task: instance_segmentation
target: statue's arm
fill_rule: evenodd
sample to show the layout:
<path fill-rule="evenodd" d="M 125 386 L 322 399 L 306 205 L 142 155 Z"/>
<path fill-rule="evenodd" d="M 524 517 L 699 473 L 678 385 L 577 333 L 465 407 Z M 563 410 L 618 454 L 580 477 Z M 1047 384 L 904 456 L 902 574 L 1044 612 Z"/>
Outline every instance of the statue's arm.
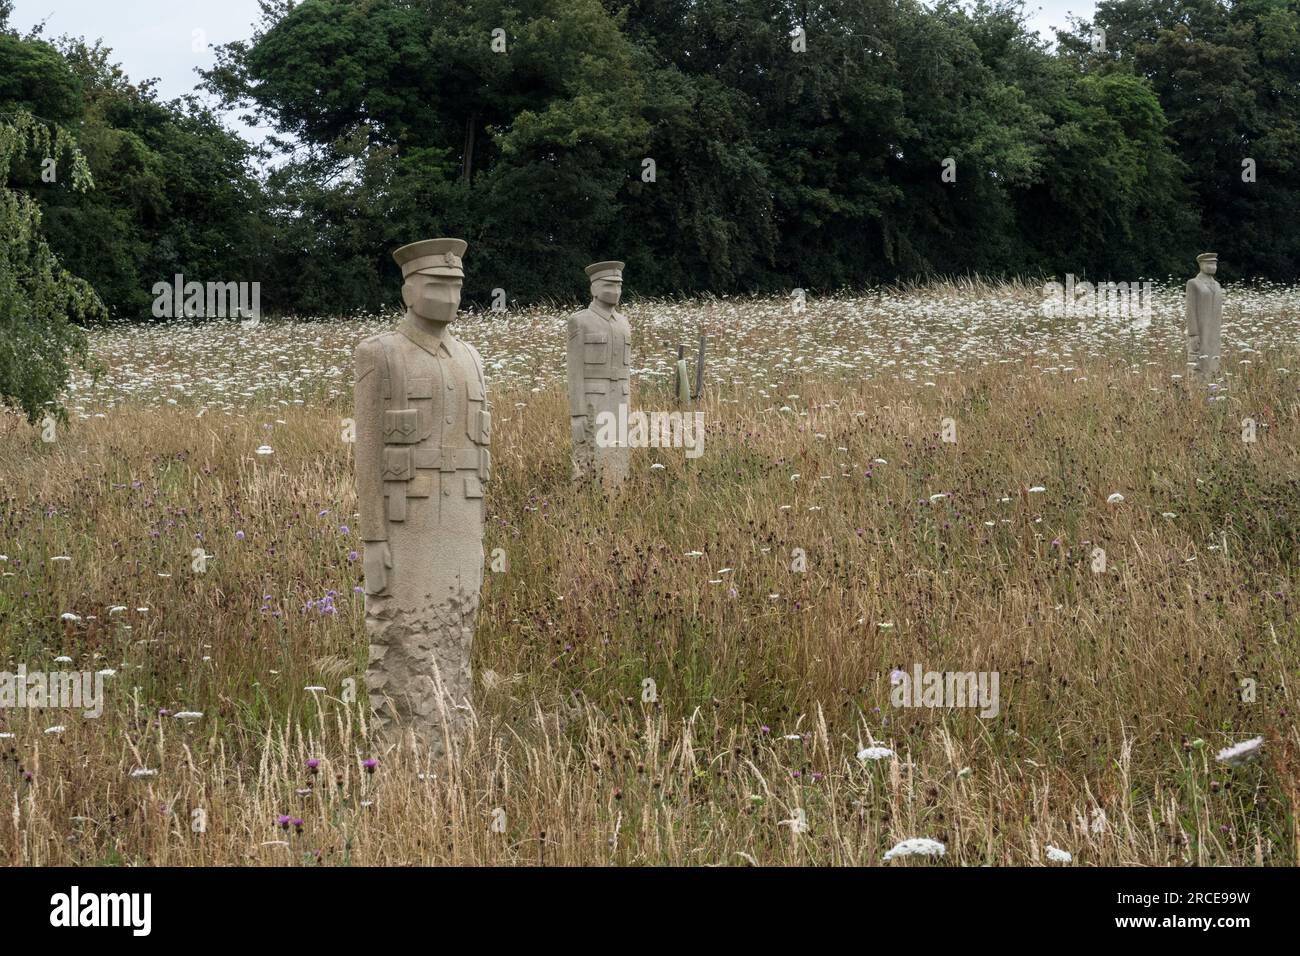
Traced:
<path fill-rule="evenodd" d="M 354 419 L 355 425 L 355 461 L 356 483 L 362 535 L 364 541 L 386 541 L 387 537 L 382 475 L 383 443 L 383 400 L 380 381 L 382 364 L 385 360 L 381 345 L 368 341 L 360 343 L 355 353 Z"/>
<path fill-rule="evenodd" d="M 1186 329 L 1188 336 L 1194 337 L 1199 335 L 1199 290 L 1194 280 L 1190 280 L 1187 284 L 1185 298 L 1185 309 Z"/>
<path fill-rule="evenodd" d="M 575 314 L 568 319 L 568 339 L 567 352 L 570 411 L 571 417 L 585 416 L 584 346 L 584 336 L 581 322 Z"/>

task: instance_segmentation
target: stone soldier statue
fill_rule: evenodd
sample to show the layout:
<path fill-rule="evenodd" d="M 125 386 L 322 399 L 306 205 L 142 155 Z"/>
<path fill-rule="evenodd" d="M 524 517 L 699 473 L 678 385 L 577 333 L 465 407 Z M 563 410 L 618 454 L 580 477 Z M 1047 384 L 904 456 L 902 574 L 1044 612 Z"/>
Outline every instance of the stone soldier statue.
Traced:
<path fill-rule="evenodd" d="M 370 643 L 367 682 L 376 728 L 381 732 L 411 730 L 437 753 L 444 753 L 444 738 L 455 740 L 468 715 L 471 686 L 470 655 L 482 579 L 485 484 L 490 474 L 490 423 L 482 361 L 476 350 L 449 332 L 460 301 L 466 241 L 445 238 L 406 244 L 392 253 L 404 276 L 402 295 L 408 309 L 396 329 L 366 338 L 356 347 L 355 420 L 356 480 L 364 548 L 366 626 Z"/>
<path fill-rule="evenodd" d="M 1195 366 L 1198 378 L 1204 384 L 1216 379 L 1219 373 L 1222 312 L 1224 297 L 1222 288 L 1214 277 L 1217 270 L 1217 254 L 1204 252 L 1196 258 L 1200 268 L 1198 275 L 1188 281 L 1186 288 L 1187 358 L 1188 366 Z"/>
<path fill-rule="evenodd" d="M 626 318 L 615 309 L 621 297 L 623 261 L 606 261 L 592 264 L 585 269 L 590 280 L 592 300 L 588 307 L 568 319 L 568 381 L 571 419 L 573 478 L 578 479 L 588 477 L 598 478 L 606 489 L 614 489 L 628 476 L 630 451 L 623 442 L 610 447 L 598 447 L 596 438 L 601 412 L 613 416 L 613 421 L 620 421 L 620 407 L 624 408 L 623 421 L 630 402 L 630 327 Z"/>

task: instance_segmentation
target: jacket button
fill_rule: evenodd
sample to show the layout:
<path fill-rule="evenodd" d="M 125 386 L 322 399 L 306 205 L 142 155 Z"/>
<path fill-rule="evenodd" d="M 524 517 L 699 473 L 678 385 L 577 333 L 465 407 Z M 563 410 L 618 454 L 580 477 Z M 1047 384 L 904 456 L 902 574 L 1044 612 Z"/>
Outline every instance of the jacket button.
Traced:
<path fill-rule="evenodd" d="M 452 424 L 453 420 L 452 417 L 447 417 L 445 420 L 447 424 Z"/>

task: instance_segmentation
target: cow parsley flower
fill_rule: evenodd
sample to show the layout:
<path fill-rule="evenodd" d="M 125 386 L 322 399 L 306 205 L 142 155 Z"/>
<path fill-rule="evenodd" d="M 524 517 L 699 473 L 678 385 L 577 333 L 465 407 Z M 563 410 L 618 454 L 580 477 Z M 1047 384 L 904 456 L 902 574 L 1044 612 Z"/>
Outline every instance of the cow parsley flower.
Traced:
<path fill-rule="evenodd" d="M 889 748 L 880 746 L 872 746 L 860 750 L 857 755 L 858 759 L 863 761 L 870 760 L 874 761 L 891 758 L 895 756 L 895 752 Z"/>
<path fill-rule="evenodd" d="M 926 856 L 943 856 L 947 853 L 945 845 L 935 840 L 927 838 L 911 838 L 900 842 L 884 854 L 884 860 L 888 861 L 893 859 L 915 855 Z"/>
<path fill-rule="evenodd" d="M 1216 757 L 1217 761 L 1231 767 L 1238 767 L 1246 765 L 1257 757 L 1264 742 L 1262 735 L 1221 750 Z"/>

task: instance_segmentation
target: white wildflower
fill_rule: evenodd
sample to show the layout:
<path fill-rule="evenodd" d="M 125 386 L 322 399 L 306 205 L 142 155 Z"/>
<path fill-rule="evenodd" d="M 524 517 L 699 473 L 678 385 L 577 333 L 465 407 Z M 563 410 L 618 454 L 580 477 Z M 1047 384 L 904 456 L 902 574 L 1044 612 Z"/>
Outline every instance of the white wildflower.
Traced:
<path fill-rule="evenodd" d="M 1221 750 L 1216 757 L 1216 761 L 1231 767 L 1238 767 L 1243 766 L 1257 757 L 1264 742 L 1262 735 Z"/>
<path fill-rule="evenodd" d="M 895 756 L 895 752 L 889 748 L 880 746 L 872 746 L 860 750 L 857 754 L 858 759 L 863 761 L 870 760 L 874 761 L 891 758 Z"/>
<path fill-rule="evenodd" d="M 927 838 L 911 838 L 900 842 L 884 854 L 884 860 L 888 861 L 897 858 L 915 855 L 930 856 L 943 856 L 947 853 L 945 845 L 935 840 Z"/>

